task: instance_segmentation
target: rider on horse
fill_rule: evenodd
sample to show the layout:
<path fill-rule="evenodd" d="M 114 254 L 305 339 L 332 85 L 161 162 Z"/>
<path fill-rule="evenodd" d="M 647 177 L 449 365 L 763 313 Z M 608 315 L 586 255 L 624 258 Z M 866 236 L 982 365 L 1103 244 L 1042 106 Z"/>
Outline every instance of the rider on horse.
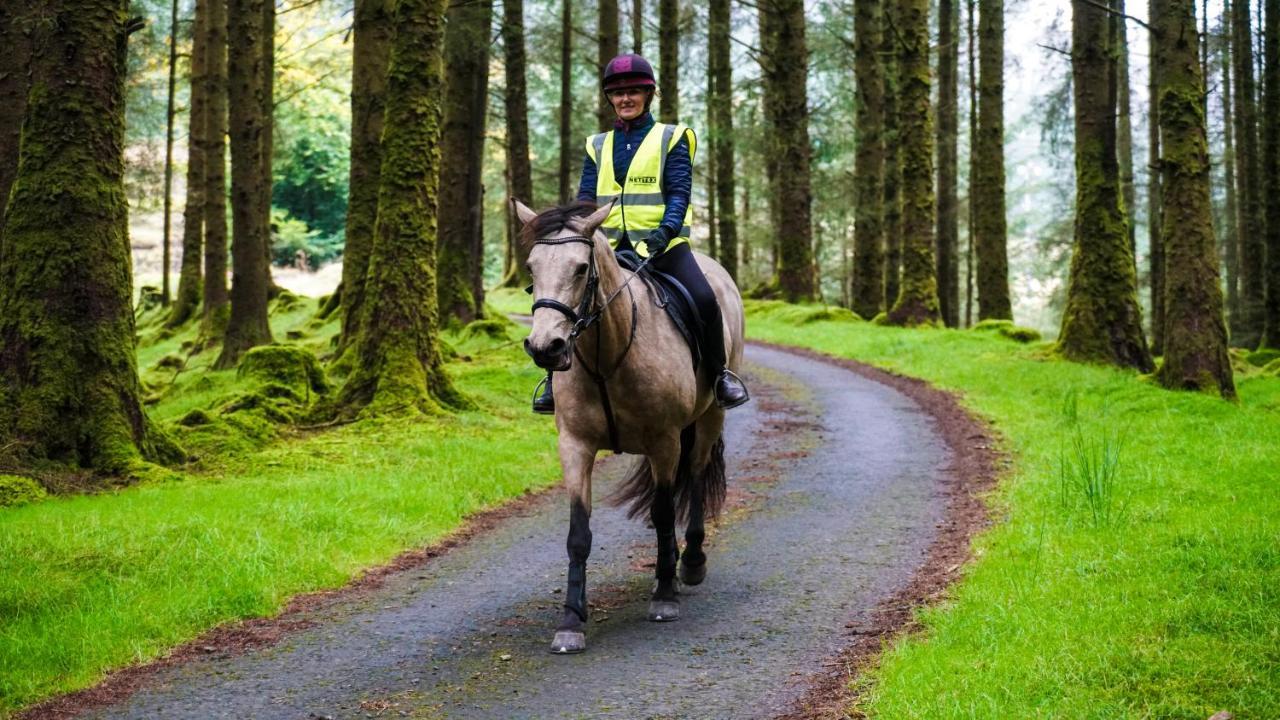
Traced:
<path fill-rule="evenodd" d="M 602 89 L 617 114 L 613 130 L 589 137 L 577 199 L 598 202 L 615 200 L 615 205 L 602 227 L 616 251 L 629 250 L 652 259 L 650 266 L 677 279 L 691 294 L 705 330 L 701 342 L 704 366 L 713 374 L 716 403 L 723 408 L 738 407 L 750 398 L 742 379 L 724 366 L 726 361 L 721 311 L 716 297 L 697 263 L 690 245 L 692 158 L 696 149 L 696 136 L 686 125 L 655 123 L 649 110 L 657 87 L 651 64 L 638 54 L 623 54 L 610 61 L 603 72 Z M 548 414 L 555 412 L 550 371 L 542 394 L 533 401 L 534 412 Z"/>

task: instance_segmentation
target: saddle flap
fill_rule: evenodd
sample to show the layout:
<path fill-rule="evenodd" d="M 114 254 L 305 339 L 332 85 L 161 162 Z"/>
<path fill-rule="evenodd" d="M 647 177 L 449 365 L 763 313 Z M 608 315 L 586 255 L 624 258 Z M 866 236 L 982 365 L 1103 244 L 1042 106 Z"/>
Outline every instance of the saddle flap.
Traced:
<path fill-rule="evenodd" d="M 696 372 L 700 365 L 702 355 L 700 345 L 704 328 L 704 324 L 691 295 L 687 288 L 674 277 L 655 269 L 651 266 L 646 266 L 640 271 L 640 278 L 644 281 L 686 342 L 691 352 L 692 366 Z M 620 266 L 627 271 L 636 272 L 643 262 L 638 254 L 630 250 L 621 250 L 615 253 Z"/>

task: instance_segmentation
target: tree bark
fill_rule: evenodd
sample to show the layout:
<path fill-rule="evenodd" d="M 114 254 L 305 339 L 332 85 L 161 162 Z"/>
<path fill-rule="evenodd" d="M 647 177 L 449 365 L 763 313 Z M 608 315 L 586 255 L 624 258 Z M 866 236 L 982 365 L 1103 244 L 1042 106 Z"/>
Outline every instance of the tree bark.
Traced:
<path fill-rule="evenodd" d="M 445 0 L 399 0 L 388 77 L 376 229 L 367 279 L 365 307 L 356 344 L 357 357 L 353 372 L 338 395 L 338 408 L 349 414 L 436 412 L 443 408 L 467 404 L 448 380 L 439 348 L 436 281 L 437 197 L 440 170 L 441 102 L 444 93 L 443 58 Z"/>
<path fill-rule="evenodd" d="M 31 64 L 32 72 L 18 167 L 6 211 L 5 251 L 0 261 L 0 447 L 21 464 L 55 464 L 125 475 L 139 470 L 143 460 L 176 461 L 182 453 L 144 414 L 134 346 L 135 332 L 124 176 L 124 131 L 127 40 L 132 24 L 127 0 L 82 0 L 51 4 Z"/>
<path fill-rule="evenodd" d="M 632 0 L 631 25 L 632 30 L 633 46 L 632 53 L 643 55 L 643 32 L 644 4 L 643 0 Z"/>
<path fill-rule="evenodd" d="M 1225 184 L 1225 230 L 1223 238 L 1226 279 L 1227 314 L 1229 327 L 1233 327 L 1239 318 L 1239 257 L 1238 206 L 1235 184 L 1236 173 L 1232 92 L 1231 53 L 1229 41 L 1224 40 L 1219 44 L 1222 75 L 1221 92 L 1224 147 L 1223 160 Z M 1225 0 L 1220 26 L 1225 34 L 1230 25 L 1230 0 Z"/>
<path fill-rule="evenodd" d="M 899 111 L 899 62 L 898 58 L 900 18 L 898 0 L 883 0 L 883 43 L 880 57 L 884 67 L 884 141 L 885 149 L 883 227 L 885 253 L 883 289 L 885 309 L 892 308 L 900 292 L 902 257 L 902 189 L 901 115 Z"/>
<path fill-rule="evenodd" d="M 445 54 L 445 84 L 438 205 L 439 217 L 444 219 L 438 234 L 437 271 L 438 305 L 442 324 L 457 321 L 465 324 L 483 316 L 483 290 L 475 283 L 483 268 L 483 153 L 487 114 L 489 33 L 492 22 L 492 1 L 477 0 L 469 3 L 454 4 L 446 11 Z M 616 49 L 616 9 L 615 5 L 615 45 Z"/>
<path fill-rule="evenodd" d="M 777 9 L 771 0 L 757 4 L 757 14 L 760 49 L 759 57 L 762 89 L 760 98 L 763 132 L 763 145 L 762 152 L 764 161 L 766 198 L 768 217 L 771 285 L 776 285 L 777 280 L 781 223 L 780 215 L 781 209 L 779 175 L 781 141 L 778 131 L 781 122 L 776 78 L 779 65 L 777 43 L 777 33 L 774 27 L 777 23 Z"/>
<path fill-rule="evenodd" d="M 390 51 L 395 29 L 394 23 L 395 0 L 356 0 L 354 12 L 354 38 L 351 95 L 351 138 L 348 205 L 345 229 L 342 287 L 342 327 L 339 343 L 339 355 L 351 347 L 358 333 L 365 302 L 367 275 L 376 221 L 381 159 L 381 143 Z"/>
<path fill-rule="evenodd" d="M 899 143 L 902 149 L 903 264 L 900 292 L 887 317 L 890 324 L 911 326 L 936 324 L 940 320 L 935 271 L 934 244 L 933 143 L 929 56 L 928 0 L 900 0 L 899 33 L 900 131 Z"/>
<path fill-rule="evenodd" d="M 1265 180 L 1266 213 L 1265 286 L 1263 317 L 1263 331 L 1259 344 L 1260 348 L 1280 349 L 1280 0 L 1266 0 L 1265 27 L 1265 54 L 1262 175 Z"/>
<path fill-rule="evenodd" d="M 232 166 L 231 191 L 232 213 L 232 282 L 230 294 L 230 313 L 221 354 L 215 364 L 217 368 L 233 368 L 247 349 L 272 342 L 268 316 L 269 269 L 267 261 L 268 255 L 269 228 L 263 216 L 263 196 L 269 192 L 263 181 L 266 121 L 264 114 L 265 103 L 263 38 L 264 0 L 229 0 L 228 4 L 230 141 Z"/>
<path fill-rule="evenodd" d="M 203 222 L 205 230 L 204 259 L 202 336 L 206 338 L 222 338 L 229 318 L 229 295 L 227 281 L 228 257 L 226 163 L 228 120 L 227 0 L 206 0 L 209 4 L 207 72 L 207 92 L 208 96 L 206 136 L 204 209 Z"/>
<path fill-rule="evenodd" d="M 973 312 L 975 288 L 975 229 L 973 199 L 976 157 L 972 149 L 977 148 L 978 114 L 978 98 L 976 62 L 976 0 L 967 0 L 967 67 L 968 73 L 970 172 L 967 193 L 969 206 L 967 220 L 965 314 L 964 326 L 968 328 L 973 326 Z"/>
<path fill-rule="evenodd" d="M 1194 0 L 1151 0 L 1151 17 L 1158 48 L 1154 61 L 1158 69 L 1160 118 L 1164 147 L 1161 164 L 1164 192 L 1163 240 L 1167 254 L 1165 352 L 1157 376 L 1163 387 L 1216 392 L 1227 398 L 1235 396 L 1219 278 L 1216 246 L 1211 219 L 1210 180 L 1202 70 L 1198 55 L 1200 41 L 1196 26 Z M 1275 0 L 1268 0 L 1269 10 L 1274 9 Z"/>
<path fill-rule="evenodd" d="M 660 121 L 664 123 L 679 123 L 679 59 L 680 13 L 679 0 L 659 0 L 659 82 L 661 95 L 660 108 Z"/>
<path fill-rule="evenodd" d="M 0 3 L 0 259 L 4 254 L 5 209 L 11 188 L 18 169 L 19 143 L 29 87 L 29 65 L 31 58 L 31 47 L 29 33 L 19 24 L 21 3 Z"/>
<path fill-rule="evenodd" d="M 533 192 L 529 146 L 529 135 L 523 0 L 504 0 L 503 38 L 505 59 L 505 88 L 504 97 L 507 135 L 506 154 L 511 197 L 519 199 L 531 207 L 537 207 Z M 508 201 L 504 214 L 511 229 L 510 251 L 512 255 L 512 266 L 503 285 L 522 288 L 533 282 L 526 267 L 527 253 L 519 242 L 514 242 L 514 232 L 517 227 L 512 204 Z"/>
<path fill-rule="evenodd" d="M 619 54 L 620 38 L 618 0 L 598 0 L 597 54 L 598 64 L 597 77 L 600 77 L 610 60 Z M 604 132 L 611 128 L 615 115 L 611 105 L 604 93 L 598 93 L 597 115 L 599 132 Z"/>
<path fill-rule="evenodd" d="M 1165 305 L 1164 280 L 1165 263 L 1162 236 L 1162 183 L 1160 170 L 1161 142 L 1158 98 L 1159 94 L 1158 68 L 1149 63 L 1148 111 L 1148 166 L 1149 170 L 1148 191 L 1148 228 L 1151 313 L 1151 351 L 1157 356 L 1163 354 Z M 1157 50 L 1154 34 L 1148 33 L 1148 58 L 1154 58 Z"/>
<path fill-rule="evenodd" d="M 1003 117 L 1004 12 L 1002 0 L 979 0 L 979 107 L 971 191 L 974 219 L 976 262 L 976 280 L 980 321 L 988 319 L 1013 319 L 1008 276 Z"/>
<path fill-rule="evenodd" d="M 1110 19 L 1113 34 L 1112 43 L 1117 81 L 1117 147 L 1123 203 L 1125 214 L 1132 218 L 1136 210 L 1136 194 L 1133 155 L 1133 136 L 1131 114 L 1131 94 L 1130 69 L 1125 0 L 1111 0 L 1115 10 Z M 1136 223 L 1129 222 L 1129 243 L 1136 263 L 1137 252 L 1136 239 Z"/>
<path fill-rule="evenodd" d="M 563 0 L 561 19 L 561 59 L 560 76 L 561 84 L 559 118 L 559 194 L 558 199 L 561 204 L 568 202 L 571 197 L 571 161 L 573 157 L 572 126 L 572 90 L 571 85 L 572 63 L 572 5 L 570 0 Z"/>
<path fill-rule="evenodd" d="M 182 257 L 177 293 L 166 323 L 168 327 L 177 327 L 187 322 L 196 311 L 201 295 L 206 182 L 206 159 L 208 148 L 208 112 L 209 89 L 207 69 L 207 60 L 209 53 L 209 7 L 219 0 L 196 0 L 194 7 L 190 69 L 188 160 L 186 180 L 186 196 L 183 219 Z M 168 274 L 167 260 L 164 273 Z"/>
<path fill-rule="evenodd" d="M 176 82 L 177 56 L 178 0 L 171 0 L 170 24 L 168 42 L 168 77 L 167 88 L 163 207 L 162 232 L 162 280 L 161 301 L 165 306 L 169 303 L 171 295 L 170 288 L 173 156 Z"/>
<path fill-rule="evenodd" d="M 959 18 L 957 0 L 938 0 L 938 122 L 936 128 L 937 169 L 936 266 L 940 313 L 947 327 L 958 327 L 960 318 L 958 212 L 957 181 L 958 165 L 958 104 L 957 99 L 959 47 L 957 35 Z"/>
<path fill-rule="evenodd" d="M 1243 347 L 1256 347 L 1261 337 L 1265 303 L 1265 235 L 1261 169 L 1259 157 L 1251 16 L 1248 0 L 1232 0 L 1232 46 L 1234 70 L 1235 122 L 1237 199 L 1239 203 L 1238 231 L 1240 236 L 1240 309 L 1238 323 L 1234 316 L 1231 330 L 1231 343 Z"/>
<path fill-rule="evenodd" d="M 262 44 L 262 135 L 261 180 L 264 190 L 259 197 L 260 205 L 259 213 L 265 230 L 263 249 L 265 260 L 265 269 L 269 299 L 274 297 L 282 290 L 274 281 L 271 271 L 273 261 L 271 212 L 273 201 L 274 110 L 275 60 L 275 0 L 264 0 L 262 7 L 262 31 L 260 36 Z"/>
<path fill-rule="evenodd" d="M 1067 295 L 1058 348 L 1065 357 L 1073 360 L 1108 363 L 1149 372 L 1154 368 L 1142 330 L 1141 311 L 1137 301 L 1136 275 L 1128 238 L 1127 221 L 1122 206 L 1116 145 L 1115 92 L 1108 43 L 1108 11 L 1087 0 L 1073 0 L 1072 49 L 1073 94 L 1075 109 L 1076 216 L 1074 242 Z"/>
<path fill-rule="evenodd" d="M 883 236 L 885 153 L 884 134 L 884 77 L 881 50 L 883 43 L 883 3 L 879 0 L 866 0 L 855 5 L 855 82 L 857 93 L 856 136 L 857 141 L 854 170 L 855 209 L 854 254 L 849 293 L 851 309 L 865 319 L 873 319 L 884 306 L 884 275 Z"/>
<path fill-rule="evenodd" d="M 805 36 L 804 0 L 775 0 L 772 4 L 777 16 L 769 23 L 775 35 L 774 46 L 776 54 L 766 88 L 776 99 L 778 155 L 776 173 L 778 212 L 778 276 L 781 295 L 789 302 L 809 301 L 815 297 L 815 272 L 813 261 L 811 214 L 811 179 L 807 100 L 808 54 Z"/>
<path fill-rule="evenodd" d="M 731 29 L 731 8 L 729 0 L 711 0 L 709 11 L 709 71 L 712 89 L 709 117 L 711 123 L 712 159 L 716 181 L 716 195 L 719 249 L 718 261 L 734 279 L 738 279 L 738 245 L 735 172 L 733 78 L 729 40 Z"/>

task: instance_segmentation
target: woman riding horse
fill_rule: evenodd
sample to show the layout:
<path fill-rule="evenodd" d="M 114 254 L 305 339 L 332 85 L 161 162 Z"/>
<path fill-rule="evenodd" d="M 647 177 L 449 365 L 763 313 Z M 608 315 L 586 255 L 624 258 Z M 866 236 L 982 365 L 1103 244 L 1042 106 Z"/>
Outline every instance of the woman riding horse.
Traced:
<path fill-rule="evenodd" d="M 696 148 L 696 136 L 686 125 L 656 123 L 649 110 L 657 89 L 651 64 L 638 54 L 624 54 L 610 61 L 603 72 L 602 89 L 617 115 L 613 130 L 588 137 L 577 200 L 602 203 L 613 200 L 615 205 L 602 226 L 615 250 L 631 250 L 652 259 L 650 266 L 677 279 L 691 294 L 704 328 L 700 344 L 705 368 L 711 373 L 716 402 L 722 408 L 735 408 L 750 399 L 743 380 L 727 368 L 721 310 L 715 295 L 695 259 L 690 244 L 692 158 Z M 542 393 L 532 402 L 535 413 L 554 414 L 552 375 L 549 370 Z"/>

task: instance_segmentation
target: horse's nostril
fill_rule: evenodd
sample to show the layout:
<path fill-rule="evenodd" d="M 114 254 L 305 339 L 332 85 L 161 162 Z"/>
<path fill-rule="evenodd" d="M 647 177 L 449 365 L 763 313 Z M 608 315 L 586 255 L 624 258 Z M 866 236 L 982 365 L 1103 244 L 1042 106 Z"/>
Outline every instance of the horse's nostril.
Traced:
<path fill-rule="evenodd" d="M 533 355 L 532 347 L 528 338 L 523 341 L 523 347 L 526 353 L 531 356 Z"/>
<path fill-rule="evenodd" d="M 554 355 L 562 353 L 566 346 L 566 341 L 561 338 L 555 338 L 548 344 L 546 349 L 548 353 Z"/>

